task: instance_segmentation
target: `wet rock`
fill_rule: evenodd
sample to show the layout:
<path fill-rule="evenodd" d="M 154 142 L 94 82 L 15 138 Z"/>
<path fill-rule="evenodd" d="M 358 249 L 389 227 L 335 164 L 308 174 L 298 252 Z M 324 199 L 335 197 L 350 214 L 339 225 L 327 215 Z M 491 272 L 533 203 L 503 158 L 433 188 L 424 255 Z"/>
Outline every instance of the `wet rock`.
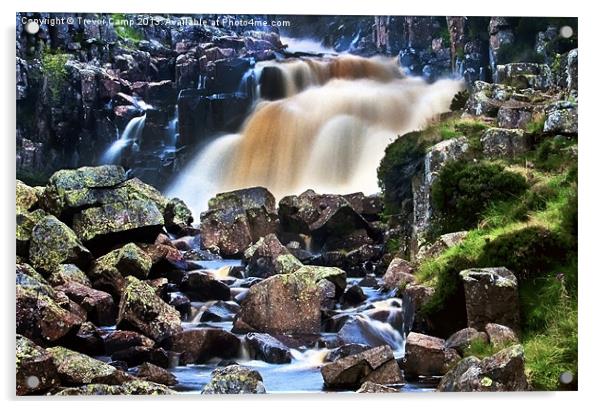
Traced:
<path fill-rule="evenodd" d="M 85 286 L 90 287 L 92 286 L 91 282 L 87 275 L 74 264 L 60 264 L 54 269 L 48 278 L 49 283 L 55 286 L 63 285 L 72 282 L 78 283 Z"/>
<path fill-rule="evenodd" d="M 323 365 L 321 371 L 326 386 L 330 388 L 337 388 L 354 389 L 359 387 L 365 382 L 369 381 L 380 384 L 395 384 L 403 382 L 403 378 L 399 367 L 393 355 L 391 348 L 387 346 L 381 346 L 353 355 L 339 359 L 334 362 Z"/>
<path fill-rule="evenodd" d="M 137 366 L 147 362 L 167 369 L 170 365 L 170 355 L 164 348 L 154 348 L 142 346 L 134 346 L 114 352 L 111 356 L 112 361 L 117 362 L 124 362 L 129 367 Z"/>
<path fill-rule="evenodd" d="M 240 341 L 236 336 L 225 330 L 214 328 L 190 328 L 171 338 L 171 350 L 180 353 L 180 365 L 199 363 L 203 363 L 212 358 L 217 357 L 227 359 L 237 357 L 240 350 Z"/>
<path fill-rule="evenodd" d="M 16 395 L 38 394 L 59 385 L 58 377 L 55 366 L 49 353 L 24 336 L 17 334 L 16 337 Z"/>
<path fill-rule="evenodd" d="M 289 348 L 277 339 L 268 334 L 254 333 L 248 333 L 245 337 L 245 341 L 249 347 L 252 359 L 259 359 L 269 363 L 279 364 L 290 363 L 292 358 Z"/>
<path fill-rule="evenodd" d="M 345 304 L 353 306 L 360 304 L 368 298 L 364 293 L 362 289 L 359 285 L 351 285 L 345 292 L 342 299 Z"/>
<path fill-rule="evenodd" d="M 171 373 L 165 369 L 155 365 L 146 362 L 141 365 L 135 369 L 134 374 L 140 379 L 168 386 L 172 386 L 177 384 L 177 378 Z"/>
<path fill-rule="evenodd" d="M 151 271 L 156 271 L 163 272 L 166 270 L 185 270 L 187 267 L 187 263 L 182 254 L 177 248 L 171 245 L 160 243 L 151 244 L 137 243 L 150 257 L 152 261 L 152 266 Z"/>
<path fill-rule="evenodd" d="M 240 311 L 240 307 L 237 303 L 233 302 L 221 301 L 217 301 L 208 306 L 202 313 L 200 319 L 201 322 L 215 322 L 232 321 L 235 315 Z"/>
<path fill-rule="evenodd" d="M 132 240 L 153 241 L 161 230 L 164 222 L 163 216 L 154 202 L 147 200 L 131 200 L 126 202 L 116 202 L 97 207 L 88 208 L 75 215 L 73 221 L 73 228 L 79 238 L 86 242 L 94 240 L 97 244 L 99 241 L 110 242 L 118 236 L 120 242 L 127 242 Z"/>
<path fill-rule="evenodd" d="M 180 314 L 183 320 L 185 321 L 189 319 L 192 311 L 191 306 L 191 302 L 189 298 L 183 294 L 175 293 L 171 293 L 170 296 L 169 304 L 177 310 Z"/>
<path fill-rule="evenodd" d="M 368 275 L 360 280 L 358 283 L 359 286 L 364 287 L 370 287 L 374 288 L 378 287 L 379 283 L 379 282 L 373 273 L 372 275 Z"/>
<path fill-rule="evenodd" d="M 190 227 L 193 221 L 192 213 L 185 203 L 181 199 L 173 198 L 167 204 L 164 212 L 165 226 L 168 231 L 172 233 L 177 234 L 184 231 Z"/>
<path fill-rule="evenodd" d="M 62 338 L 72 331 L 76 331 L 79 326 L 84 322 L 82 318 L 63 308 L 52 298 L 33 289 L 17 285 L 16 292 L 16 331 L 30 339 L 37 342 L 54 342 Z"/>
<path fill-rule="evenodd" d="M 393 348 L 398 348 L 403 341 L 399 333 L 391 326 L 372 319 L 361 316 L 356 316 L 347 321 L 342 327 L 337 334 L 337 340 L 342 344 L 354 343 L 368 345 L 372 347 L 387 345 Z"/>
<path fill-rule="evenodd" d="M 53 360 L 62 383 L 66 385 L 78 385 L 96 383 L 102 383 L 112 385 L 119 385 L 134 378 L 112 366 L 83 354 L 78 353 L 63 347 L 55 347 L 47 349 Z"/>
<path fill-rule="evenodd" d="M 272 334 L 317 334 L 320 330 L 320 306 L 321 298 L 315 275 L 309 272 L 285 274 L 273 276 L 259 283 L 252 286 L 242 303 L 241 310 L 235 318 L 233 330 L 239 332 L 266 332 Z"/>
<path fill-rule="evenodd" d="M 53 216 L 46 216 L 39 221 L 33 228 L 31 237 L 29 253 L 29 258 L 34 268 L 50 273 L 60 264 L 75 264 L 81 267 L 86 267 L 92 257 L 88 249 L 84 247 L 75 234 L 67 225 L 63 223 Z"/>
<path fill-rule="evenodd" d="M 404 374 L 409 378 L 416 378 L 419 376 L 440 376 L 446 374 L 461 358 L 454 349 L 447 348 L 443 339 L 421 334 L 410 332 L 406 340 L 406 351 L 404 369 Z"/>
<path fill-rule="evenodd" d="M 504 349 L 493 355 L 482 360 L 474 357 L 469 357 L 464 359 L 443 377 L 438 387 L 438 391 L 523 391 L 528 390 L 528 382 L 525 374 L 524 359 L 524 350 L 522 345 L 516 345 L 511 347 Z"/>
<path fill-rule="evenodd" d="M 419 310 L 421 306 L 427 303 L 431 298 L 435 292 L 434 288 L 422 285 L 412 285 L 412 284 L 405 287 L 403 293 L 408 296 L 413 305 L 415 310 Z"/>
<path fill-rule="evenodd" d="M 16 245 L 17 255 L 20 255 L 24 257 L 28 257 L 31 237 L 33 229 L 37 223 L 43 219 L 47 215 L 43 210 L 39 209 L 30 212 L 17 208 L 16 215 Z"/>
<path fill-rule="evenodd" d="M 485 331 L 489 338 L 489 342 L 496 348 L 502 347 L 518 343 L 519 342 L 518 338 L 512 329 L 502 325 L 493 323 L 488 323 L 485 327 Z"/>
<path fill-rule="evenodd" d="M 511 271 L 503 267 L 471 269 L 460 272 L 460 276 L 464 284 L 464 291 L 465 295 L 468 326 L 480 330 L 484 330 L 487 323 L 495 322 L 518 331 L 520 325 L 518 291 L 517 279 Z"/>
<path fill-rule="evenodd" d="M 356 212 L 370 222 L 379 221 L 379 216 L 383 209 L 383 201 L 381 196 L 374 195 L 366 196 L 363 193 L 359 192 L 357 193 L 349 194 L 343 196 L 350 204 Z"/>
<path fill-rule="evenodd" d="M 374 266 L 382 259 L 383 249 L 381 245 L 375 245 L 365 244 L 352 250 L 347 253 L 343 269 L 347 272 L 349 276 L 356 277 L 364 277 L 365 275 L 374 271 Z"/>
<path fill-rule="evenodd" d="M 463 242 L 466 237 L 468 233 L 467 231 L 461 231 L 449 233 L 442 235 L 430 245 L 426 245 L 421 247 L 416 255 L 416 259 L 420 261 L 429 258 L 433 258 L 438 256 L 448 249 Z"/>
<path fill-rule="evenodd" d="M 478 341 L 485 343 L 489 342 L 488 341 L 488 335 L 484 332 L 480 332 L 473 328 L 464 328 L 449 336 L 445 342 L 445 348 L 452 348 L 462 354 L 468 349 L 473 342 Z"/>
<path fill-rule="evenodd" d="M 318 282 L 318 286 L 320 294 L 320 305 L 322 310 L 334 310 L 338 299 L 337 294 L 337 289 L 335 285 L 331 282 L 327 280 L 322 280 Z"/>
<path fill-rule="evenodd" d="M 120 301 L 117 322 L 118 328 L 134 328 L 150 338 L 158 342 L 175 335 L 182 331 L 179 312 L 159 298 L 152 287 L 132 276 L 128 276 L 125 280 L 124 290 Z"/>
<path fill-rule="evenodd" d="M 544 132 L 548 133 L 571 134 L 578 134 L 578 113 L 577 104 L 567 101 L 561 101 L 546 107 L 546 118 L 544 124 Z"/>
<path fill-rule="evenodd" d="M 171 395 L 176 393 L 162 384 L 140 380 L 134 380 L 132 381 L 126 382 L 121 385 L 90 384 L 79 387 L 66 388 L 57 393 L 56 396 L 87 396 L 110 395 Z"/>
<path fill-rule="evenodd" d="M 294 257 L 286 247 L 281 244 L 275 234 L 270 234 L 261 238 L 251 246 L 245 250 L 243 259 L 246 265 L 246 269 L 247 275 L 257 277 L 265 278 L 277 274 L 285 274 L 292 273 L 304 265 Z"/>
<path fill-rule="evenodd" d="M 394 258 L 389 265 L 383 277 L 383 287 L 387 290 L 396 289 L 414 282 L 415 278 L 413 274 L 414 270 L 413 266 L 407 261 L 400 258 Z"/>
<path fill-rule="evenodd" d="M 369 381 L 363 383 L 361 387 L 355 393 L 399 393 L 399 391 L 395 389 L 379 384 Z"/>
<path fill-rule="evenodd" d="M 266 392 L 262 377 L 257 371 L 237 365 L 230 365 L 222 368 L 218 368 L 212 372 L 212 377 L 209 383 L 203 388 L 202 394 L 262 394 Z"/>
<path fill-rule="evenodd" d="M 231 299 L 231 295 L 230 288 L 225 284 L 218 280 L 214 279 L 212 275 L 206 272 L 200 271 L 189 271 L 184 277 L 181 284 L 181 290 L 186 293 L 189 298 L 199 301 L 220 300 L 227 301 Z"/>
<path fill-rule="evenodd" d="M 92 322 L 84 322 L 74 335 L 70 335 L 62 341 L 64 346 L 78 352 L 91 356 L 97 356 L 105 353 L 104 342 L 102 337 L 102 333 Z"/>
<path fill-rule="evenodd" d="M 337 360 L 348 356 L 355 355 L 368 350 L 372 348 L 369 345 L 353 343 L 343 345 L 332 350 L 327 354 L 325 358 L 325 362 L 333 362 Z"/>
<path fill-rule="evenodd" d="M 116 311 L 115 304 L 111 295 L 105 292 L 96 290 L 76 282 L 71 281 L 55 288 L 63 292 L 71 299 L 86 310 L 88 318 L 93 322 L 98 325 L 104 326 L 113 325 L 115 322 Z"/>
<path fill-rule="evenodd" d="M 526 152 L 529 148 L 528 139 L 523 130 L 517 129 L 488 128 L 483 134 L 480 140 L 484 155 L 490 158 L 513 158 Z"/>
<path fill-rule="evenodd" d="M 111 355 L 115 352 L 133 347 L 140 346 L 150 348 L 154 347 L 155 342 L 149 338 L 136 332 L 132 331 L 115 330 L 110 332 L 104 336 L 104 344 L 106 353 Z"/>

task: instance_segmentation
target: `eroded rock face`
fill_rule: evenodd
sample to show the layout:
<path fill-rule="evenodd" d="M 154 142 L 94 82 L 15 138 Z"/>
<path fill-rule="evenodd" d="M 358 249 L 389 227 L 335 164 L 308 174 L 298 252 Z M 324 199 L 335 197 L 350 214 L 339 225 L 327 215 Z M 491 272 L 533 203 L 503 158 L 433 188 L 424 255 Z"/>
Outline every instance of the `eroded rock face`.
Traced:
<path fill-rule="evenodd" d="M 292 358 L 289 348 L 277 339 L 268 334 L 254 333 L 248 333 L 245 337 L 245 341 L 249 347 L 252 357 L 265 361 L 265 362 L 277 364 L 290 363 Z"/>
<path fill-rule="evenodd" d="M 546 118 L 544 124 L 544 132 L 549 133 L 556 133 L 569 135 L 578 133 L 578 111 L 577 104 L 569 101 L 559 101 L 546 107 Z"/>
<path fill-rule="evenodd" d="M 50 354 L 44 349 L 40 347 L 24 336 L 17 334 L 16 337 L 16 395 L 23 395 L 40 393 L 59 385 L 59 381 L 55 365 Z"/>
<path fill-rule="evenodd" d="M 117 320 L 117 326 L 121 328 L 134 328 L 155 341 L 159 342 L 182 331 L 179 312 L 159 298 L 152 287 L 132 276 L 125 278 L 125 283 L 119 306 L 119 310 Z"/>
<path fill-rule="evenodd" d="M 493 355 L 482 360 L 475 357 L 468 357 L 459 362 L 456 366 L 443 377 L 438 387 L 438 391 L 460 391 L 464 392 L 473 391 L 526 391 L 529 387 L 525 373 L 524 360 L 524 350 L 522 345 L 517 345 L 504 349 Z"/>
<path fill-rule="evenodd" d="M 218 368 L 212 372 L 212 377 L 209 383 L 203 388 L 202 394 L 262 394 L 266 392 L 262 377 L 259 372 L 237 365 L 232 365 L 221 368 Z"/>
<path fill-rule="evenodd" d="M 382 346 L 370 349 L 355 355 L 348 356 L 322 366 L 321 371 L 325 385 L 330 388 L 334 388 L 355 389 L 359 387 L 365 382 L 369 381 L 384 385 L 402 383 L 403 379 L 400 369 L 393 355 L 391 348 L 387 346 Z"/>
<path fill-rule="evenodd" d="M 236 336 L 225 330 L 214 328 L 190 328 L 172 337 L 171 341 L 171 350 L 180 353 L 180 365 L 196 363 L 203 363 L 216 356 L 225 359 L 236 357 L 240 350 L 240 341 Z"/>
<path fill-rule="evenodd" d="M 415 281 L 415 277 L 413 276 L 414 268 L 409 262 L 400 258 L 394 258 L 389 265 L 383 277 L 384 284 L 383 285 L 386 290 L 390 290 L 398 288 L 407 284 L 411 284 Z"/>
<path fill-rule="evenodd" d="M 490 158 L 513 158 L 526 152 L 529 148 L 528 140 L 526 135 L 523 130 L 517 129 L 488 128 L 483 134 L 480 140 L 485 155 Z"/>
<path fill-rule="evenodd" d="M 517 279 L 511 271 L 503 267 L 474 269 L 461 271 L 460 275 L 464 285 L 468 326 L 480 330 L 484 330 L 486 325 L 492 322 L 501 324 L 516 330 L 520 327 L 518 290 Z"/>
<path fill-rule="evenodd" d="M 460 360 L 460 356 L 454 349 L 446 347 L 444 340 L 436 337 L 410 332 L 407 337 L 406 342 L 406 350 L 404 370 L 404 374 L 409 378 L 415 378 L 419 376 L 439 376 L 443 375 L 447 372 Z"/>

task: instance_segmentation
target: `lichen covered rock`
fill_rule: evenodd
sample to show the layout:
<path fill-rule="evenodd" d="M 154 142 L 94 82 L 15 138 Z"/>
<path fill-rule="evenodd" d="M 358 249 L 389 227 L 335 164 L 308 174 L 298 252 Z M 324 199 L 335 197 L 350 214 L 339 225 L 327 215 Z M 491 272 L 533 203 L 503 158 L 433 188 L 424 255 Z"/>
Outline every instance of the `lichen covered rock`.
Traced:
<path fill-rule="evenodd" d="M 203 389 L 202 394 L 262 394 L 267 392 L 263 383 L 263 379 L 259 372 L 237 365 L 231 365 L 223 368 L 218 368 L 212 372 L 212 377 L 209 383 Z"/>
<path fill-rule="evenodd" d="M 17 334 L 16 337 L 16 395 L 36 394 L 58 386 L 59 382 L 55 366 L 49 353 L 24 336 Z"/>
<path fill-rule="evenodd" d="M 92 287 L 90 280 L 86 274 L 74 264 L 60 264 L 54 269 L 48 278 L 49 283 L 55 286 L 63 285 L 69 282 L 75 282 L 83 285 L 88 287 Z"/>
<path fill-rule="evenodd" d="M 193 216 L 191 211 L 181 199 L 175 198 L 169 201 L 165 207 L 164 216 L 166 229 L 170 232 L 175 233 L 180 233 L 191 225 L 193 221 Z"/>
<path fill-rule="evenodd" d="M 578 133 L 578 111 L 577 104 L 569 101 L 561 101 L 546 107 L 546 117 L 543 131 L 547 133 L 552 133 L 567 134 L 569 135 Z"/>
<path fill-rule="evenodd" d="M 292 273 L 304 265 L 294 257 L 286 247 L 281 244 L 275 234 L 270 234 L 262 238 L 244 251 L 244 259 L 246 266 L 246 271 L 249 276 L 265 278 L 277 274 L 285 274 Z"/>
<path fill-rule="evenodd" d="M 529 147 L 527 136 L 523 130 L 519 129 L 489 128 L 483 134 L 480 140 L 483 150 L 484 156 L 491 158 L 513 158 L 526 152 Z"/>
<path fill-rule="evenodd" d="M 406 341 L 406 350 L 404 370 L 404 374 L 409 378 L 416 378 L 419 376 L 442 376 L 460 360 L 460 356 L 454 349 L 446 347 L 444 340 L 439 338 L 413 332 L 409 332 Z"/>

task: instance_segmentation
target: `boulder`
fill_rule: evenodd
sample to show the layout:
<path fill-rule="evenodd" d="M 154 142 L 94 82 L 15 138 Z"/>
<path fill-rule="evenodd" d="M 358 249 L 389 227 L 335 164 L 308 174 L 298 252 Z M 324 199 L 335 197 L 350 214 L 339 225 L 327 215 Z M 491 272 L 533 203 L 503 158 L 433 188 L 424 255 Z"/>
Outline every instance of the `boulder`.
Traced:
<path fill-rule="evenodd" d="M 577 104 L 569 101 L 560 101 L 546 107 L 545 111 L 546 115 L 543 132 L 550 133 L 573 135 L 578 133 L 578 111 Z"/>
<path fill-rule="evenodd" d="M 218 357 L 225 359 L 237 357 L 240 350 L 240 340 L 234 335 L 227 331 L 216 328 L 190 328 L 170 338 L 171 350 L 180 354 L 179 364 L 182 365 L 198 363 L 203 363 L 213 358 Z"/>
<path fill-rule="evenodd" d="M 464 285 L 468 326 L 482 331 L 488 323 L 497 323 L 507 326 L 516 331 L 520 328 L 518 286 L 516 277 L 511 271 L 504 267 L 469 269 L 459 273 Z"/>
<path fill-rule="evenodd" d="M 33 187 L 31 187 L 21 181 L 17 179 L 16 182 L 16 207 L 17 211 L 27 212 L 34 209 L 38 204 L 39 196 L 39 192 Z"/>
<path fill-rule="evenodd" d="M 17 334 L 16 337 L 16 395 L 38 394 L 59 385 L 59 381 L 57 371 L 51 356 L 46 350 L 40 347 L 24 336 Z"/>
<path fill-rule="evenodd" d="M 412 332 L 407 335 L 406 344 L 406 351 L 404 369 L 404 374 L 409 378 L 416 378 L 420 376 L 440 376 L 446 373 L 461 359 L 458 353 L 454 349 L 445 347 L 445 340 L 423 334 Z"/>
<path fill-rule="evenodd" d="M 29 253 L 30 242 L 33 229 L 37 223 L 43 219 L 47 215 L 42 209 L 37 209 L 31 212 L 20 209 L 17 206 L 16 217 L 16 245 L 17 255 L 27 257 Z"/>
<path fill-rule="evenodd" d="M 202 313 L 199 320 L 202 322 L 215 322 L 232 321 L 237 313 L 240 311 L 240 307 L 237 303 L 229 301 L 214 301 L 216 302 L 204 304 L 206 308 Z"/>
<path fill-rule="evenodd" d="M 422 285 L 414 285 L 412 284 L 405 287 L 403 294 L 407 296 L 412 304 L 416 312 L 418 310 L 431 299 L 435 292 L 434 288 Z"/>
<path fill-rule="evenodd" d="M 80 267 L 86 267 L 92 258 L 91 253 L 85 248 L 76 235 L 67 225 L 63 223 L 53 216 L 46 216 L 39 221 L 34 227 L 32 231 L 29 252 L 29 258 L 34 268 L 50 273 L 60 264 L 75 264 Z"/>
<path fill-rule="evenodd" d="M 147 362 L 146 362 L 141 365 L 135 369 L 134 373 L 139 379 L 168 386 L 172 386 L 177 384 L 177 379 L 172 373 L 165 369 Z"/>
<path fill-rule="evenodd" d="M 105 348 L 103 338 L 103 332 L 91 322 L 88 321 L 83 323 L 75 334 L 67 337 L 63 342 L 63 346 L 71 349 L 77 352 L 83 353 L 90 356 L 97 356 L 105 354 Z"/>
<path fill-rule="evenodd" d="M 140 346 L 150 348 L 154 347 L 155 342 L 149 338 L 143 335 L 133 331 L 115 330 L 116 331 L 111 331 L 104 336 L 104 348 L 107 354 L 112 355 L 114 352 L 134 347 Z"/>
<path fill-rule="evenodd" d="M 285 274 L 292 273 L 304 265 L 294 257 L 286 247 L 282 245 L 275 234 L 270 234 L 261 238 L 251 246 L 245 250 L 243 258 L 246 265 L 246 271 L 248 276 L 265 278 L 277 274 Z"/>
<path fill-rule="evenodd" d="M 512 63 L 496 66 L 497 83 L 502 83 L 520 89 L 524 89 L 529 88 L 537 90 L 547 90 L 552 84 L 552 73 L 548 65 L 544 64 L 530 63 Z"/>
<path fill-rule="evenodd" d="M 387 290 L 397 289 L 401 287 L 414 282 L 415 278 L 413 274 L 414 270 L 413 266 L 407 261 L 396 257 L 390 263 L 383 277 L 383 287 Z"/>
<path fill-rule="evenodd" d="M 326 387 L 330 388 L 353 389 L 359 388 L 365 382 L 370 381 L 376 383 L 385 385 L 403 383 L 403 378 L 400 369 L 395 359 L 391 348 L 387 346 L 380 346 L 360 353 L 355 355 L 348 356 L 322 366 L 321 371 Z"/>
<path fill-rule="evenodd" d="M 184 231 L 190 227 L 193 221 L 192 212 L 182 200 L 177 198 L 172 198 L 167 204 L 164 212 L 165 226 L 168 231 L 175 234 L 178 234 Z"/>
<path fill-rule="evenodd" d="M 200 301 L 220 300 L 227 301 L 231 299 L 231 292 L 229 287 L 221 281 L 217 280 L 209 273 L 201 271 L 190 271 L 182 278 L 181 289 L 191 300 Z"/>
<path fill-rule="evenodd" d="M 237 365 L 230 365 L 222 368 L 218 368 L 212 372 L 212 379 L 206 384 L 201 393 L 204 394 L 262 394 L 266 392 L 262 377 L 257 371 Z"/>
<path fill-rule="evenodd" d="M 175 335 L 182 331 L 179 312 L 165 302 L 157 295 L 152 287 L 132 276 L 128 276 L 125 280 L 124 288 L 119 305 L 119 310 L 117 320 L 117 324 L 118 328 L 133 328 L 152 339 L 158 342 Z"/>
<path fill-rule="evenodd" d="M 348 194 L 343 196 L 349 203 L 357 213 L 358 213 L 368 221 L 371 222 L 378 221 L 383 210 L 384 206 L 382 197 L 377 195 L 365 196 L 362 192 Z"/>
<path fill-rule="evenodd" d="M 132 240 L 147 241 L 153 241 L 162 229 L 164 221 L 163 216 L 153 201 L 149 200 L 132 200 L 125 202 L 110 203 L 99 207 L 86 208 L 73 217 L 73 228 L 79 238 L 85 242 L 89 242 L 93 240 L 97 243 L 102 242 L 112 242 L 116 239 L 120 242 L 127 242 Z"/>
<path fill-rule="evenodd" d="M 533 117 L 533 108 L 530 106 L 511 106 L 503 105 L 499 110 L 497 116 L 497 125 L 499 128 L 516 129 L 521 129 L 525 130 Z"/>
<path fill-rule="evenodd" d="M 445 347 L 455 349 L 459 354 L 464 354 L 466 350 L 470 347 L 473 342 L 478 341 L 485 343 L 489 342 L 488 341 L 488 335 L 484 332 L 480 332 L 473 328 L 465 328 L 460 330 L 449 336 L 445 342 Z"/>
<path fill-rule="evenodd" d="M 97 383 L 102 383 L 112 385 L 119 385 L 124 382 L 132 380 L 132 376 L 112 366 L 83 354 L 75 352 L 63 347 L 55 347 L 47 349 L 55 365 L 62 384 L 67 385 L 79 385 Z"/>
<path fill-rule="evenodd" d="M 422 246 L 416 255 L 416 260 L 420 261 L 428 258 L 432 258 L 436 257 L 440 255 L 448 249 L 463 242 L 466 237 L 468 233 L 467 231 L 458 231 L 460 232 L 455 232 L 444 234 L 440 236 L 431 244 Z"/>
<path fill-rule="evenodd" d="M 482 360 L 475 357 L 467 357 L 461 361 L 440 380 L 438 391 L 456 391 L 460 392 L 477 391 L 525 391 L 529 389 L 528 382 L 525 374 L 524 351 L 522 345 L 514 345 Z"/>
<path fill-rule="evenodd" d="M 466 105 L 466 109 L 469 114 L 480 116 L 496 117 L 500 108 L 505 102 L 509 100 L 514 90 L 512 87 L 501 84 L 493 84 L 480 81 L 475 81 L 473 85 L 473 90 L 470 95 Z"/>
<path fill-rule="evenodd" d="M 355 355 L 370 349 L 371 347 L 365 344 L 349 343 L 351 344 L 346 344 L 336 348 L 330 351 L 327 355 L 324 360 L 326 362 L 333 362 L 337 360 L 351 355 Z"/>
<path fill-rule="evenodd" d="M 482 135 L 480 140 L 484 155 L 489 158 L 513 158 L 526 152 L 529 148 L 528 140 L 527 136 L 523 130 L 519 129 L 489 128 Z"/>
<path fill-rule="evenodd" d="M 111 356 L 113 363 L 117 362 L 124 365 L 125 368 L 138 366 L 148 362 L 149 363 L 159 366 L 163 368 L 167 368 L 173 364 L 169 352 L 162 348 L 156 348 L 141 346 L 135 346 L 114 352 Z"/>
<path fill-rule="evenodd" d="M 277 339 L 268 334 L 254 333 L 248 333 L 245 337 L 245 341 L 249 348 L 249 351 L 252 359 L 259 359 L 269 363 L 277 364 L 290 363 L 292 358 L 289 348 Z"/>
<path fill-rule="evenodd" d="M 355 306 L 360 304 L 368 298 L 364 293 L 362 289 L 359 285 L 353 285 L 348 288 L 343 295 L 342 300 L 346 305 Z"/>
<path fill-rule="evenodd" d="M 357 315 L 346 321 L 337 334 L 337 339 L 340 344 L 347 344 L 351 343 L 367 345 L 374 347 L 385 345 L 397 350 L 403 344 L 403 340 L 399 332 L 395 330 L 392 326 L 384 324 L 380 322 L 361 315 Z"/>
<path fill-rule="evenodd" d="M 488 323 L 485 327 L 485 331 L 488 337 L 489 337 L 489 341 L 495 349 L 519 343 L 519 341 L 516 335 L 513 330 L 503 325 L 492 323 Z"/>
<path fill-rule="evenodd" d="M 67 295 L 72 300 L 85 309 L 87 313 L 87 317 L 94 323 L 98 325 L 105 326 L 113 325 L 115 323 L 116 313 L 115 304 L 111 295 L 105 292 L 96 290 L 74 281 L 70 281 L 57 287 L 56 290 L 61 291 Z"/>
<path fill-rule="evenodd" d="M 85 319 L 63 308 L 54 300 L 50 296 L 42 294 L 34 289 L 19 285 L 17 285 L 16 292 L 16 332 L 34 341 L 42 343 L 49 342 L 54 342 L 64 337 L 71 332 L 75 332 Z"/>
<path fill-rule="evenodd" d="M 92 286 L 90 280 L 86 274 L 74 264 L 60 264 L 54 269 L 48 278 L 49 283 L 54 286 L 58 286 L 66 284 L 70 282 L 78 283 L 88 287 Z"/>
<path fill-rule="evenodd" d="M 163 385 L 152 382 L 140 380 L 132 380 L 119 385 L 95 384 L 90 384 L 78 387 L 66 388 L 55 394 L 55 396 L 87 396 L 110 395 L 171 395 L 176 393 L 174 391 Z"/>
<path fill-rule="evenodd" d="M 355 393 L 398 393 L 400 392 L 396 389 L 379 384 L 369 381 L 362 383 L 360 388 Z"/>

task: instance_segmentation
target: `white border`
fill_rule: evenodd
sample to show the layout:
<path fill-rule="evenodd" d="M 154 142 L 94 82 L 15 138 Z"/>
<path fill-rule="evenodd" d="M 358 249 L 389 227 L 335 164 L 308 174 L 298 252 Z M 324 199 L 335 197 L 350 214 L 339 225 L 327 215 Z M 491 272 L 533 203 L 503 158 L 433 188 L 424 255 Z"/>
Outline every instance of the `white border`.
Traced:
<path fill-rule="evenodd" d="M 4 336 L 0 337 L 2 349 L 3 396 L 9 405 L 43 406 L 48 408 L 81 407 L 82 400 L 32 399 L 14 399 L 14 280 L 13 271 L 14 251 L 15 103 L 15 41 L 15 11 L 94 12 L 140 12 L 264 14 L 446 15 L 579 16 L 580 68 L 580 184 L 580 239 L 579 374 L 580 393 L 445 394 L 413 394 L 381 396 L 367 395 L 283 395 L 206 398 L 194 397 L 179 397 L 175 400 L 159 398 L 135 398 L 87 399 L 83 404 L 87 407 L 105 408 L 109 405 L 144 405 L 150 407 L 178 406 L 182 408 L 238 405 L 245 408 L 267 408 L 285 405 L 340 407 L 394 407 L 443 408 L 472 405 L 494 408 L 522 407 L 526 405 L 564 408 L 589 407 L 588 402 L 595 402 L 600 382 L 600 345 L 602 334 L 599 327 L 601 307 L 602 275 L 597 254 L 602 227 L 600 223 L 600 175 L 602 128 L 599 72 L 602 68 L 600 47 L 602 20 L 592 2 L 562 1 L 529 2 L 525 0 L 483 1 L 432 1 L 338 0 L 204 0 L 152 1 L 105 0 L 101 2 L 64 0 L 4 0 L 0 6 L 2 10 L 1 70 L 3 83 L 0 110 L 2 130 L 2 212 L 4 223 L 2 234 L 2 275 Z"/>

